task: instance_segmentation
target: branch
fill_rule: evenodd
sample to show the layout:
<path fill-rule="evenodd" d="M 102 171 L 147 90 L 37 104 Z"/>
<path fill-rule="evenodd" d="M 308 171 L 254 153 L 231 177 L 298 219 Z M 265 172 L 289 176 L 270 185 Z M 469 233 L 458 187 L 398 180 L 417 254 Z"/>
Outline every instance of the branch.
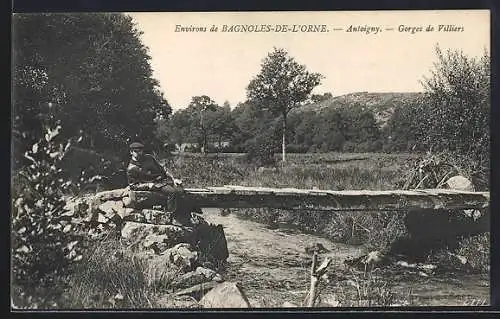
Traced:
<path fill-rule="evenodd" d="M 314 252 L 311 269 L 311 273 L 310 290 L 306 296 L 307 300 L 307 307 L 313 307 L 317 299 L 318 295 L 317 289 L 320 282 L 321 277 L 326 273 L 328 266 L 332 263 L 332 259 L 328 257 L 324 259 L 320 266 L 316 269 L 317 261 L 317 253 L 316 249 Z"/>

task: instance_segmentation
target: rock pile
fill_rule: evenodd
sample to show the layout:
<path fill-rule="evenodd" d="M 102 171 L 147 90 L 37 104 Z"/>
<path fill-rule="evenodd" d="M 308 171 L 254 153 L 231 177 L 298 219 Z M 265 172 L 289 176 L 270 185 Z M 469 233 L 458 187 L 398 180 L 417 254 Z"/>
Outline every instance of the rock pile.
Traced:
<path fill-rule="evenodd" d="M 90 196 L 69 200 L 66 207 L 70 216 L 91 225 L 110 228 L 115 230 L 127 245 L 127 251 L 146 260 L 149 268 L 148 278 L 152 281 L 164 280 L 173 270 L 177 271 L 175 278 L 169 277 L 168 287 L 178 291 L 184 290 L 188 295 L 198 290 L 192 286 L 209 283 L 212 288 L 224 280 L 217 270 L 228 257 L 227 243 L 222 226 L 207 223 L 201 216 L 192 213 L 190 221 L 181 225 L 173 223 L 173 214 L 165 209 L 166 197 L 160 193 L 144 191 L 133 191 L 126 188 L 100 192 Z"/>

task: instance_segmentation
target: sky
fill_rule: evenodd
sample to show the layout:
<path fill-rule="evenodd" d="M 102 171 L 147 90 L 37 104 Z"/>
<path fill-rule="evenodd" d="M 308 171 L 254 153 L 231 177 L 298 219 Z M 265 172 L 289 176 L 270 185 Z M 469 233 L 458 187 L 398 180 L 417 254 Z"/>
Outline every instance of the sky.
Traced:
<path fill-rule="evenodd" d="M 287 12 L 209 12 L 200 13 L 174 12 L 130 13 L 138 30 L 142 31 L 141 40 L 148 47 L 154 78 L 159 81 L 161 90 L 174 110 L 185 108 L 194 95 L 207 95 L 220 105 L 227 101 L 233 106 L 246 100 L 246 88 L 251 79 L 259 73 L 262 61 L 274 47 L 286 49 L 291 57 L 311 71 L 321 73 L 324 77 L 321 84 L 312 92 L 319 94 L 329 92 L 335 96 L 357 92 L 422 92 L 421 79 L 429 75 L 436 59 L 435 48 L 437 44 L 443 49 L 458 49 L 470 56 L 481 56 L 485 50 L 490 51 L 490 15 L 488 10 L 448 10 L 444 11 L 395 11 Z M 307 32 L 307 25 L 317 25 L 315 30 L 328 32 Z M 243 25 L 255 31 L 236 32 Z M 287 25 L 288 32 L 280 32 L 278 25 Z M 218 32 L 209 32 L 212 26 L 218 26 Z M 179 31 L 196 28 L 207 31 Z M 426 31 L 428 26 L 434 27 L 433 31 Z M 360 31 L 348 32 L 351 27 Z M 269 32 L 255 32 L 258 28 Z"/>

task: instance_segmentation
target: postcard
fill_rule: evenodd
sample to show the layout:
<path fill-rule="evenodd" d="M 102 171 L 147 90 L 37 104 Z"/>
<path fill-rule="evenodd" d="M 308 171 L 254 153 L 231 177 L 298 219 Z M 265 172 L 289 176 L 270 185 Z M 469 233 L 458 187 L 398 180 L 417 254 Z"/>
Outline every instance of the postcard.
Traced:
<path fill-rule="evenodd" d="M 489 139 L 490 93 L 490 12 L 486 10 L 405 10 L 397 11 L 141 12 L 119 13 L 15 13 L 12 19 L 12 121 L 11 310 L 144 310 L 258 309 L 267 308 L 302 310 L 325 307 L 332 311 L 418 307 L 490 305 Z"/>

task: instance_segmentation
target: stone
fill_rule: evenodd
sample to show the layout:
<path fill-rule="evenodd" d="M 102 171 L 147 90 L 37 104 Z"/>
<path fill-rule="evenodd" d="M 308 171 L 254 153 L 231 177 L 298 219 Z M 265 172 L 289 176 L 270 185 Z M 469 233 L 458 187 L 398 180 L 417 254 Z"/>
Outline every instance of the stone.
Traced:
<path fill-rule="evenodd" d="M 166 235 L 167 241 L 166 241 L 169 245 L 170 248 L 179 243 L 185 242 L 190 243 L 192 240 L 193 234 L 194 232 L 192 228 L 172 225 L 158 225 L 142 223 L 133 222 L 127 221 L 124 225 L 121 232 L 122 237 L 129 240 L 137 242 L 146 239 L 150 235 Z"/>
<path fill-rule="evenodd" d="M 172 287 L 177 288 L 184 288 L 211 281 L 222 282 L 222 278 L 220 274 L 211 269 L 202 267 L 197 267 L 195 271 L 188 272 L 179 277 L 172 283 Z"/>
<path fill-rule="evenodd" d="M 229 256 L 227 245 L 227 241 L 225 235 L 222 225 L 204 224 L 199 224 L 196 228 L 196 241 L 200 249 L 201 254 L 207 257 L 211 262 L 225 261 Z"/>
<path fill-rule="evenodd" d="M 63 216 L 68 216 L 83 217 L 88 219 L 91 212 L 91 202 L 90 198 L 86 197 L 81 197 L 83 198 L 72 198 L 67 200 L 64 208 L 66 212 L 61 215 Z"/>
<path fill-rule="evenodd" d="M 139 223 L 147 223 L 146 217 L 139 211 L 135 210 L 131 214 L 125 217 L 124 220 L 127 221 Z"/>
<path fill-rule="evenodd" d="M 376 265 L 381 263 L 382 262 L 384 258 L 383 254 L 379 251 L 372 251 L 368 253 L 365 261 L 364 262 L 364 263 L 369 265 L 372 264 Z"/>
<path fill-rule="evenodd" d="M 105 217 L 103 214 L 99 213 L 97 215 L 97 222 L 100 223 L 105 223 L 109 221 L 109 218 Z"/>
<path fill-rule="evenodd" d="M 209 268 L 203 267 L 197 267 L 196 272 L 197 273 L 201 274 L 207 278 L 214 281 L 221 282 L 223 281 L 222 276 L 215 271 Z"/>
<path fill-rule="evenodd" d="M 147 279 L 148 285 L 152 286 L 153 285 L 163 287 L 169 287 L 172 281 L 184 272 L 170 262 L 169 256 L 163 255 L 153 255 L 146 252 L 140 252 L 138 253 L 134 253 L 135 257 L 144 261 L 146 265 L 146 272 L 145 274 Z"/>
<path fill-rule="evenodd" d="M 134 213 L 136 210 L 132 208 L 130 208 L 124 207 L 124 208 L 119 210 L 117 213 L 121 218 L 121 219 L 125 219 L 126 218 L 130 215 Z"/>
<path fill-rule="evenodd" d="M 179 243 L 173 247 L 168 249 L 161 254 L 166 256 L 169 262 L 178 267 L 186 271 L 190 271 L 198 260 L 198 252 L 193 250 L 190 244 L 186 243 Z"/>
<path fill-rule="evenodd" d="M 191 222 L 195 227 L 201 225 L 208 225 L 208 222 L 204 219 L 201 217 L 195 214 L 191 214 Z"/>
<path fill-rule="evenodd" d="M 446 181 L 446 185 L 451 189 L 466 191 L 474 191 L 474 186 L 470 180 L 465 177 L 461 175 L 457 175 L 452 177 Z"/>
<path fill-rule="evenodd" d="M 168 196 L 159 192 L 147 191 L 131 191 L 130 194 L 131 203 L 130 206 L 136 208 L 150 208 L 154 206 L 161 205 L 166 205 L 168 200 Z"/>
<path fill-rule="evenodd" d="M 123 210 L 124 206 L 121 200 L 116 201 L 110 200 L 108 200 L 99 205 L 98 207 L 100 211 L 104 212 L 106 217 L 109 218 L 118 213 L 118 211 Z"/>
<path fill-rule="evenodd" d="M 152 235 L 148 235 L 142 242 L 142 245 L 146 250 L 151 249 L 157 254 L 160 254 L 169 248 L 168 243 L 169 239 L 168 235 L 162 235 L 150 234 Z"/>
<path fill-rule="evenodd" d="M 200 301 L 200 305 L 204 308 L 250 308 L 251 306 L 249 301 L 247 297 L 239 285 L 239 284 L 232 282 L 225 282 L 219 284 L 212 289 L 206 294 L 203 297 Z"/>
<path fill-rule="evenodd" d="M 287 308 L 292 308 L 297 307 L 299 306 L 295 304 L 287 301 L 285 301 L 282 305 L 282 307 Z"/>
<path fill-rule="evenodd" d="M 211 289 L 219 285 L 219 283 L 215 281 L 211 281 L 209 282 L 208 282 L 197 284 L 188 288 L 175 292 L 176 297 L 177 296 L 188 295 L 196 295 L 202 297 L 199 295 L 202 295 L 206 293 Z"/>
<path fill-rule="evenodd" d="M 130 190 L 127 188 L 120 188 L 122 189 L 117 189 L 106 191 L 99 192 L 92 196 L 97 200 L 98 200 L 102 202 L 110 200 L 122 200 L 123 197 L 129 196 Z"/>
<path fill-rule="evenodd" d="M 142 209 L 141 214 L 146 218 L 144 218 L 146 223 L 165 225 L 171 224 L 172 223 L 173 215 L 171 212 L 167 212 L 159 210 L 149 209 Z"/>
<path fill-rule="evenodd" d="M 132 201 L 130 197 L 128 196 L 124 197 L 123 196 L 122 201 L 124 206 L 127 207 L 132 207 Z"/>

